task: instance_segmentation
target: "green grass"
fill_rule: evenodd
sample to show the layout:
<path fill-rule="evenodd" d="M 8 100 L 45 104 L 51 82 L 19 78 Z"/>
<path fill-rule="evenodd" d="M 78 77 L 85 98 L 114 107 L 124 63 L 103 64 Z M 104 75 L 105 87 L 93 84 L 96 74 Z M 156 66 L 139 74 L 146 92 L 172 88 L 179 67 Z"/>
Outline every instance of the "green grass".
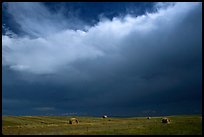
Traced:
<path fill-rule="evenodd" d="M 2 133 L 5 135 L 64 135 L 88 135 L 86 134 L 93 135 L 202 135 L 202 116 L 196 115 L 191 115 L 181 116 L 166 116 L 172 121 L 167 124 L 161 123 L 161 117 L 152 117 L 150 120 L 145 117 L 119 118 L 108 118 L 104 119 L 99 117 L 75 117 L 79 120 L 79 124 L 73 125 L 68 124 L 68 120 L 72 117 L 68 116 L 2 116 Z"/>

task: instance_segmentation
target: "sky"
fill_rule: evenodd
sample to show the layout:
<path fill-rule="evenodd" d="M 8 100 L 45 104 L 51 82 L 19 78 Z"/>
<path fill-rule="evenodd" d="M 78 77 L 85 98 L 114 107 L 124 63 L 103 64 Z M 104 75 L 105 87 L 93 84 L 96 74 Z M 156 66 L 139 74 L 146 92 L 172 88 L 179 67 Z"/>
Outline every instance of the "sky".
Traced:
<path fill-rule="evenodd" d="M 16 2 L 2 2 L 2 115 L 75 115 L 98 116 L 104 115 L 115 116 L 152 116 L 167 115 L 202 114 L 202 2 L 163 2 L 94 2 Z"/>

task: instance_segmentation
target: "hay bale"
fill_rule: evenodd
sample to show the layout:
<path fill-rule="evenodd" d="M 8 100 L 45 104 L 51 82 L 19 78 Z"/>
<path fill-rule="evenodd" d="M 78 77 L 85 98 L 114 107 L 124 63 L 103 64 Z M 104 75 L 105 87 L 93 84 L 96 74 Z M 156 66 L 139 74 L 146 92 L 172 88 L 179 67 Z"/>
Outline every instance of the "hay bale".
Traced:
<path fill-rule="evenodd" d="M 103 118 L 107 118 L 107 115 L 103 115 Z"/>
<path fill-rule="evenodd" d="M 147 117 L 147 119 L 151 119 L 151 117 Z"/>
<path fill-rule="evenodd" d="M 70 124 L 78 124 L 80 122 L 75 118 L 70 118 L 69 123 Z"/>
<path fill-rule="evenodd" d="M 167 118 L 162 118 L 162 123 L 169 123 L 171 121 Z"/>

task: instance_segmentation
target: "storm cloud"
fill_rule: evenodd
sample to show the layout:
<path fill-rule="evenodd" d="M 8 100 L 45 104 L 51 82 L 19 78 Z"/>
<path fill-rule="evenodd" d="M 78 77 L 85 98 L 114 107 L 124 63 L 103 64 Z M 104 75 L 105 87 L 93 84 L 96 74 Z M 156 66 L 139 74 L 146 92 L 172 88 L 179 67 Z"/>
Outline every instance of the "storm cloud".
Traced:
<path fill-rule="evenodd" d="M 197 113 L 201 112 L 202 64 L 202 7 L 201 3 L 180 3 L 158 3 L 154 5 L 155 12 L 147 12 L 142 15 L 127 14 L 124 16 L 117 16 L 110 18 L 102 17 L 98 22 L 93 25 L 88 24 L 79 18 L 75 19 L 66 17 L 61 10 L 53 14 L 43 3 L 5 3 L 6 9 L 15 23 L 19 25 L 23 35 L 18 34 L 10 31 L 2 35 L 3 101 L 3 112 L 9 114 L 10 105 L 13 99 L 23 113 L 34 114 L 37 112 L 41 114 L 53 113 L 60 114 L 70 112 L 76 112 L 80 114 L 90 114 L 94 115 L 98 114 L 109 113 L 113 115 L 145 115 L 150 114 L 155 115 L 181 113 Z M 27 105 L 20 105 L 22 102 L 28 102 Z M 74 28 L 73 22 L 78 22 Z"/>

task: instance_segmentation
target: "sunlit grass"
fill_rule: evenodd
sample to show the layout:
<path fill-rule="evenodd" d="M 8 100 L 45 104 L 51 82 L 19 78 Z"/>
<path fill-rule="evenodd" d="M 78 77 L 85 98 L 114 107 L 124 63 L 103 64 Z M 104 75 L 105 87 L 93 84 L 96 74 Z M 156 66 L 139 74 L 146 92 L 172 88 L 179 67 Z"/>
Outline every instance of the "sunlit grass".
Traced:
<path fill-rule="evenodd" d="M 93 135 L 125 135 L 129 134 L 142 135 L 202 135 L 202 116 L 188 115 L 190 116 L 166 116 L 172 121 L 167 124 L 161 123 L 161 117 L 152 117 L 150 120 L 145 117 L 123 118 L 105 118 L 105 119 L 98 117 L 75 117 L 79 120 L 79 124 L 75 125 L 68 124 L 68 120 L 72 117 L 62 116 L 2 116 L 2 130 L 3 134 L 8 135 L 19 135 L 17 134 L 27 135 L 25 134 L 34 135 L 84 135 L 88 134 Z"/>

